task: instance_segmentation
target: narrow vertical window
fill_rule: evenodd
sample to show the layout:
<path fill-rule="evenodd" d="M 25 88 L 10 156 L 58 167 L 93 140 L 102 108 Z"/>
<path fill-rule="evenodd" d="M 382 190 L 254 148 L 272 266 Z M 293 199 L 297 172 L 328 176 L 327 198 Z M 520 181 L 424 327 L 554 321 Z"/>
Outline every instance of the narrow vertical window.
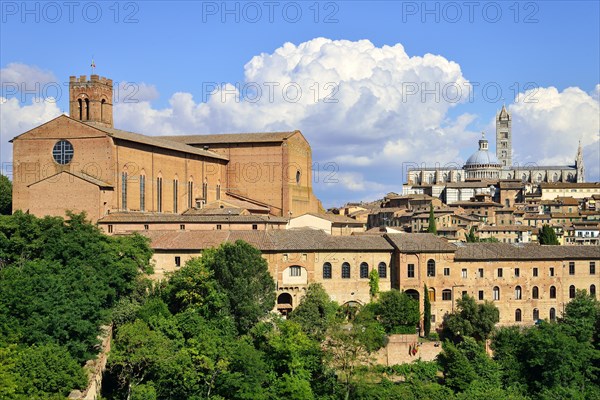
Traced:
<path fill-rule="evenodd" d="M 190 210 L 193 206 L 193 181 L 189 181 L 188 184 L 188 207 Z"/>
<path fill-rule="evenodd" d="M 569 288 L 569 298 L 575 298 L 576 294 L 576 289 L 574 285 L 571 285 Z"/>
<path fill-rule="evenodd" d="M 145 175 L 140 175 L 140 211 L 145 211 Z"/>
<path fill-rule="evenodd" d="M 157 178 L 157 210 L 158 212 L 162 212 L 162 178 L 158 177 L 160 178 Z"/>
<path fill-rule="evenodd" d="M 204 201 L 208 201 L 207 200 L 208 185 L 205 181 L 202 186 L 202 196 L 204 200 Z"/>
<path fill-rule="evenodd" d="M 497 286 L 493 288 L 493 300 L 500 300 L 500 290 L 498 286 Z"/>
<path fill-rule="evenodd" d="M 551 322 L 556 320 L 556 312 L 555 308 L 551 308 L 549 313 L 550 317 Z"/>
<path fill-rule="evenodd" d="M 515 322 L 521 322 L 522 320 L 522 313 L 520 309 L 516 309 L 515 312 Z"/>
<path fill-rule="evenodd" d="M 83 120 L 83 106 L 82 99 L 78 99 L 79 115 L 79 120 Z"/>
<path fill-rule="evenodd" d="M 86 118 L 86 120 L 88 120 L 90 119 L 90 114 L 89 105 L 90 107 L 89 99 L 86 98 L 85 101 Z"/>
<path fill-rule="evenodd" d="M 220 182 L 218 185 L 217 183 L 216 192 L 216 200 L 220 200 L 221 196 L 221 187 Z"/>
<path fill-rule="evenodd" d="M 535 299 L 539 299 L 539 290 L 537 286 L 534 286 L 532 289 L 532 298 Z"/>
<path fill-rule="evenodd" d="M 178 212 L 178 180 L 174 179 L 176 180 L 173 180 L 173 212 L 176 213 Z"/>
<path fill-rule="evenodd" d="M 121 186 L 122 191 L 121 195 L 122 201 L 122 208 L 123 210 L 127 210 L 127 173 L 123 172 L 121 177 L 122 181 L 122 188 Z"/>

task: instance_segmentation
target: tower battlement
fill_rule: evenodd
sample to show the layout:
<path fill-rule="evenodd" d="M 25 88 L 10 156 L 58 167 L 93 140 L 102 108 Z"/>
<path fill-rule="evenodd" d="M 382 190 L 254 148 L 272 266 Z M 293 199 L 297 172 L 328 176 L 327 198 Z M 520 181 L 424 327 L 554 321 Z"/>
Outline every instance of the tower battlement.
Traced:
<path fill-rule="evenodd" d="M 87 122 L 95 122 L 109 127 L 113 127 L 113 83 L 112 79 L 93 74 L 87 79 L 87 75 L 74 76 L 70 76 L 69 83 L 69 95 L 70 115 L 72 118 Z"/>

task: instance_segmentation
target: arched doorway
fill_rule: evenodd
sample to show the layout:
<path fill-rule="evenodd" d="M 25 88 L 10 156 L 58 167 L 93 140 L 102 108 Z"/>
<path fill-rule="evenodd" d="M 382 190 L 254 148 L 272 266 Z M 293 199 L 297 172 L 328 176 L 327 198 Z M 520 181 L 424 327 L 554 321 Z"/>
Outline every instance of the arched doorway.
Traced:
<path fill-rule="evenodd" d="M 293 301 L 292 296 L 288 293 L 282 293 L 278 296 L 277 301 L 277 309 L 281 314 L 285 316 L 287 315 L 292 311 L 293 307 Z"/>
<path fill-rule="evenodd" d="M 410 297 L 418 301 L 420 301 L 420 295 L 418 291 L 413 289 L 404 290 L 406 291 L 404 292 Z"/>

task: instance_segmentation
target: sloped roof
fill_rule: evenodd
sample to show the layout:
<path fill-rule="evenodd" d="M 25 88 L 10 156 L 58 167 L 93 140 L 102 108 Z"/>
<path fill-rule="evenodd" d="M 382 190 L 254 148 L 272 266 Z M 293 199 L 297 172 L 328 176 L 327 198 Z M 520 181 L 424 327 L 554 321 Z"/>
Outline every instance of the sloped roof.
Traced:
<path fill-rule="evenodd" d="M 455 254 L 455 260 L 473 261 L 478 260 L 560 260 L 585 259 L 600 259 L 600 246 L 557 246 L 533 244 L 483 243 L 470 243 L 459 246 Z"/>
<path fill-rule="evenodd" d="M 237 143 L 259 143 L 282 142 L 300 131 L 296 131 L 280 132 L 252 133 L 231 133 L 219 134 L 197 135 L 188 135 L 164 136 L 166 139 L 190 145 Z"/>
<path fill-rule="evenodd" d="M 215 231 L 150 231 L 142 233 L 151 239 L 151 245 L 153 249 L 172 250 L 201 250 L 219 245 L 224 242 L 234 242 L 242 239 L 262 251 L 380 251 L 393 252 L 393 247 L 383 237 L 374 235 L 356 236 L 330 236 L 319 230 L 299 229 L 297 230 L 277 230 L 263 231 L 249 230 Z"/>
<path fill-rule="evenodd" d="M 148 212 L 116 212 L 107 215 L 99 219 L 97 223 L 143 223 L 147 222 L 160 223 L 253 223 L 272 223 L 285 224 L 288 220 L 287 218 L 261 215 L 208 215 L 186 214 L 152 213 Z"/>
<path fill-rule="evenodd" d="M 441 252 L 452 252 L 456 251 L 456 247 L 449 243 L 444 239 L 430 233 L 408 233 L 404 234 L 400 233 L 401 234 L 387 234 L 385 235 L 392 244 L 401 252 L 428 252 L 432 253 Z"/>
<path fill-rule="evenodd" d="M 151 136 L 130 132 L 104 126 L 91 122 L 83 122 L 86 124 L 104 132 L 113 137 L 119 139 L 148 145 L 202 156 L 212 158 L 224 160 L 229 160 L 226 156 L 213 152 L 187 145 L 187 144 L 167 139 L 170 137 L 162 136 Z"/>

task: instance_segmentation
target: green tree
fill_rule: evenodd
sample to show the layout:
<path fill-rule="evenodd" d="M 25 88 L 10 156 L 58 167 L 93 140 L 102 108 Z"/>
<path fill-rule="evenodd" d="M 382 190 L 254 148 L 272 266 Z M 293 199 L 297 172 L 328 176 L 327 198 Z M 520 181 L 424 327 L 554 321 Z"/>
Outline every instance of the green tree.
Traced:
<path fill-rule="evenodd" d="M 311 283 L 308 287 L 306 294 L 298 305 L 289 316 L 289 320 L 296 322 L 301 326 L 303 331 L 309 336 L 318 340 L 322 340 L 329 326 L 333 323 L 339 308 L 338 304 L 330 299 L 328 294 L 320 283 Z"/>
<path fill-rule="evenodd" d="M 438 356 L 438 361 L 443 371 L 446 385 L 456 391 L 464 391 L 468 389 L 474 381 L 484 382 L 486 387 L 491 388 L 500 388 L 500 371 L 497 364 L 486 354 L 483 344 L 476 342 L 474 338 L 466 337 L 462 342 L 456 345 L 449 341 L 445 341 L 443 345 L 443 350 Z"/>
<path fill-rule="evenodd" d="M 465 239 L 467 243 L 475 243 L 479 241 L 479 239 L 475 234 L 475 228 L 473 225 L 470 229 L 468 235 L 466 232 L 465 235 Z"/>
<path fill-rule="evenodd" d="M 225 306 L 227 301 L 224 293 L 219 291 L 218 284 L 214 277 L 214 271 L 209 269 L 204 263 L 202 258 L 192 258 L 186 262 L 184 266 L 170 275 L 168 282 L 163 290 L 163 297 L 169 306 L 170 310 L 174 313 L 178 313 L 189 307 L 199 310 L 206 317 L 217 314 L 221 308 Z"/>
<path fill-rule="evenodd" d="M 379 293 L 379 274 L 377 270 L 378 269 L 372 269 L 369 275 L 369 290 L 371 301 L 372 301 L 376 298 Z"/>
<path fill-rule="evenodd" d="M 260 251 L 245 242 L 239 240 L 234 243 L 224 243 L 218 248 L 204 251 L 202 257 L 202 264 L 211 271 L 217 282 L 217 287 L 221 293 L 225 293 L 227 300 L 227 308 L 235 320 L 240 333 L 246 333 L 261 318 L 267 315 L 273 308 L 275 304 L 275 283 L 268 270 L 268 264 L 262 257 Z"/>
<path fill-rule="evenodd" d="M 56 394 L 66 397 L 72 389 L 84 389 L 87 385 L 87 377 L 83 369 L 64 347 L 53 344 L 46 344 L 39 346 L 34 345 L 23 350 L 19 354 L 14 368 L 19 384 L 19 392 L 31 398 L 46 398 Z"/>
<path fill-rule="evenodd" d="M 432 234 L 437 235 L 437 231 L 435 218 L 434 211 L 433 203 L 431 203 L 430 206 L 430 212 L 427 232 Z"/>
<path fill-rule="evenodd" d="M 423 329 L 424 330 L 423 334 L 426 338 L 429 336 L 431 329 L 431 303 L 429 297 L 429 293 L 428 288 L 426 284 L 424 284 L 424 306 Z"/>
<path fill-rule="evenodd" d="M 384 327 L 386 332 L 390 334 L 397 333 L 414 333 L 416 326 L 420 320 L 419 306 L 418 301 L 408 296 L 405 292 L 401 292 L 393 288 L 392 290 L 381 293 L 377 308 L 377 313 L 381 322 Z"/>
<path fill-rule="evenodd" d="M 538 240 L 540 244 L 545 245 L 558 245 L 560 244 L 557 238 L 555 230 L 545 223 L 539 230 L 538 235 Z"/>
<path fill-rule="evenodd" d="M 384 328 L 377 318 L 377 303 L 370 303 L 360 308 L 352 322 L 352 330 L 354 331 L 357 338 L 364 346 L 367 352 L 371 353 L 383 347 L 387 344 L 387 336 Z"/>
<path fill-rule="evenodd" d="M 12 212 L 12 182 L 4 175 L 0 174 L 0 215 L 10 215 Z"/>
<path fill-rule="evenodd" d="M 476 340 L 483 341 L 487 339 L 493 331 L 495 324 L 499 322 L 499 311 L 495 305 L 488 301 L 478 304 L 473 297 L 466 295 L 456 302 L 457 310 L 450 314 L 445 315 L 442 328 L 442 338 L 454 340 L 458 340 L 462 337 L 470 336 L 475 338 Z"/>

